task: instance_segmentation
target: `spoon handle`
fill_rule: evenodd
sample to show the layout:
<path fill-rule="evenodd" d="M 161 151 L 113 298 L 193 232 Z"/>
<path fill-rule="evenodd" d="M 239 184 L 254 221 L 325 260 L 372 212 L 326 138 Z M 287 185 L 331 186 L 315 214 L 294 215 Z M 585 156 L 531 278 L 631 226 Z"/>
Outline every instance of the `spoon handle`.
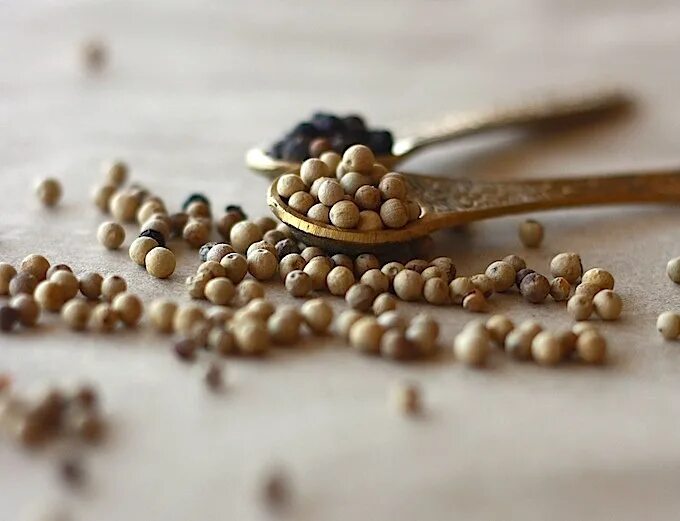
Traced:
<path fill-rule="evenodd" d="M 618 91 L 600 91 L 571 98 L 547 98 L 520 105 L 466 113 L 453 114 L 434 125 L 424 130 L 421 134 L 399 139 L 394 145 L 393 153 L 398 156 L 407 155 L 427 146 L 491 130 L 522 126 L 537 126 L 551 123 L 572 121 L 580 117 L 590 116 L 622 108 L 630 104 L 630 99 Z"/>
<path fill-rule="evenodd" d="M 430 180 L 410 179 L 413 184 L 426 183 L 418 191 L 423 194 L 424 217 L 435 227 L 451 226 L 476 220 L 519 213 L 591 205 L 600 205 L 634 203 L 680 203 L 680 168 L 623 174 L 568 178 L 542 179 L 506 182 L 482 182 L 428 178 Z"/>

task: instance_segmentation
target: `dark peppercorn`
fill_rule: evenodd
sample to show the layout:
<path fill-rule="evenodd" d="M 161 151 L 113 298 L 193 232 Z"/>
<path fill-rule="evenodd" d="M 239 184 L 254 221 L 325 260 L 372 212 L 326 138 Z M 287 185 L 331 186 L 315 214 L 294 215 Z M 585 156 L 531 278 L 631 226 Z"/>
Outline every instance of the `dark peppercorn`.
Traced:
<path fill-rule="evenodd" d="M 214 242 L 209 242 L 202 245 L 199 249 L 199 257 L 202 262 L 206 262 L 207 258 L 207 255 L 211 248 L 216 244 L 218 243 Z"/>
<path fill-rule="evenodd" d="M 516 275 L 515 281 L 518 288 L 520 288 L 521 283 L 524 278 L 528 275 L 532 273 L 535 273 L 535 270 L 529 268 L 525 268 L 520 270 L 519 270 Z"/>
<path fill-rule="evenodd" d="M 100 442 L 104 437 L 106 433 L 106 426 L 103 420 L 95 414 L 90 413 L 83 416 L 78 423 L 77 428 L 77 432 L 84 441 L 94 444 Z"/>
<path fill-rule="evenodd" d="M 14 308 L 7 305 L 2 305 L 0 308 L 0 330 L 4 332 L 8 332 L 12 330 L 18 322 L 20 315 L 19 311 Z"/>
<path fill-rule="evenodd" d="M 139 237 L 149 237 L 153 239 L 157 242 L 160 247 L 165 247 L 165 239 L 163 235 L 156 230 L 151 229 L 147 229 L 142 231 L 139 235 Z"/>
<path fill-rule="evenodd" d="M 99 401 L 98 395 L 96 390 L 92 386 L 88 385 L 83 385 L 78 388 L 75 394 L 73 399 L 74 403 L 86 410 L 92 410 L 96 409 Z"/>
<path fill-rule="evenodd" d="M 274 143 L 271 147 L 268 152 L 272 157 L 279 159 L 281 159 L 283 155 L 283 148 L 285 144 L 285 141 L 281 140 Z"/>
<path fill-rule="evenodd" d="M 539 303 L 543 302 L 550 292 L 550 283 L 546 277 L 538 273 L 533 272 L 526 275 L 521 282 L 520 287 L 520 292 L 525 299 L 532 303 Z"/>
<path fill-rule="evenodd" d="M 208 206 L 210 206 L 210 202 L 208 198 L 204 195 L 199 193 L 194 193 L 189 195 L 182 205 L 182 209 L 185 210 L 189 207 L 190 204 L 197 201 L 205 203 Z"/>
<path fill-rule="evenodd" d="M 310 141 L 310 138 L 297 136 L 292 137 L 287 139 L 282 149 L 282 157 L 284 160 L 301 162 L 308 158 L 308 153 Z"/>
<path fill-rule="evenodd" d="M 320 135 L 327 136 L 344 131 L 344 126 L 342 120 L 333 114 L 317 112 L 312 116 L 312 123 Z"/>
<path fill-rule="evenodd" d="M 310 138 L 314 137 L 317 133 L 317 129 L 312 123 L 308 122 L 301 122 L 295 126 L 291 133 L 291 136 L 296 136 Z"/>
<path fill-rule="evenodd" d="M 368 145 L 376 155 L 387 155 L 392 153 L 392 149 L 394 142 L 391 132 L 387 130 L 378 130 L 376 131 L 370 131 L 368 139 Z"/>
<path fill-rule="evenodd" d="M 263 485 L 262 494 L 262 498 L 266 506 L 273 511 L 280 511 L 288 507 L 291 501 L 291 489 L 289 481 L 286 474 L 281 470 L 275 470 L 266 476 Z"/>
<path fill-rule="evenodd" d="M 191 339 L 187 338 L 179 341 L 175 344 L 174 349 L 176 355 L 180 360 L 185 361 L 192 361 L 195 359 L 197 348 L 196 342 Z"/>
<path fill-rule="evenodd" d="M 299 254 L 300 250 L 297 244 L 294 240 L 288 238 L 280 241 L 275 245 L 277 257 L 279 261 L 287 255 L 292 253 Z"/>
<path fill-rule="evenodd" d="M 342 121 L 346 131 L 350 133 L 354 133 L 365 132 L 367 129 L 364 120 L 360 116 L 356 115 L 351 115 L 343 118 Z"/>
<path fill-rule="evenodd" d="M 309 157 L 318 157 L 324 152 L 328 151 L 332 149 L 332 143 L 326 138 L 322 137 L 320 138 L 316 138 L 311 141 L 309 148 Z"/>
<path fill-rule="evenodd" d="M 222 387 L 223 383 L 222 372 L 221 366 L 217 363 L 213 361 L 208 368 L 205 375 L 205 381 L 208 388 L 214 391 L 218 390 Z"/>
<path fill-rule="evenodd" d="M 237 205 L 227 205 L 225 209 L 226 214 L 227 213 L 234 212 L 240 215 L 241 219 L 242 220 L 246 220 L 247 216 L 245 212 L 243 211 L 241 206 Z"/>
<path fill-rule="evenodd" d="M 75 488 L 79 488 L 84 484 L 86 477 L 84 469 L 80 461 L 74 458 L 68 458 L 61 461 L 58 468 L 60 478 L 68 485 Z"/>
<path fill-rule="evenodd" d="M 174 237 L 181 237 L 183 233 L 183 230 L 188 221 L 189 217 L 185 212 L 178 212 L 170 215 L 169 217 L 171 225 L 171 235 Z"/>

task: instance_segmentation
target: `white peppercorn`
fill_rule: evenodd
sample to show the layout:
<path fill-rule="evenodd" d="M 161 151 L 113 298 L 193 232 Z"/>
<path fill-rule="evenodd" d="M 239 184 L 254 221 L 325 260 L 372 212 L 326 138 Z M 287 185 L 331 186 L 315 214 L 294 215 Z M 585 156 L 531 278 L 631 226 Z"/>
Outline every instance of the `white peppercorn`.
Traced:
<path fill-rule="evenodd" d="M 279 222 L 271 217 L 267 216 L 263 216 L 258 218 L 254 222 L 260 229 L 264 233 L 268 231 L 276 229 Z"/>
<path fill-rule="evenodd" d="M 98 227 L 97 236 L 98 241 L 106 248 L 110 250 L 114 250 L 119 248 L 125 240 L 125 230 L 121 225 L 115 222 L 104 222 Z"/>
<path fill-rule="evenodd" d="M 50 207 L 55 206 L 61 198 L 62 194 L 62 188 L 60 183 L 57 179 L 51 178 L 46 178 L 38 181 L 36 185 L 35 191 L 38 198 L 43 205 Z"/>
<path fill-rule="evenodd" d="M 515 285 L 515 281 L 516 271 L 513 266 L 506 262 L 502 261 L 496 261 L 489 265 L 484 274 L 491 279 L 494 291 L 499 292 L 505 292 Z"/>
<path fill-rule="evenodd" d="M 278 268 L 278 262 L 275 254 L 265 249 L 257 249 L 250 254 L 247 258 L 248 268 L 249 273 L 255 278 L 262 281 L 271 279 L 275 275 Z"/>
<path fill-rule="evenodd" d="M 164 241 L 167 241 L 170 236 L 171 231 L 170 224 L 163 218 L 159 215 L 155 214 L 150 218 L 143 222 L 140 228 L 143 233 L 150 231 L 154 231 L 160 234 Z"/>
<path fill-rule="evenodd" d="M 328 177 L 319 183 L 317 197 L 320 203 L 324 204 L 325 206 L 330 207 L 343 200 L 345 193 L 339 181 Z"/>
<path fill-rule="evenodd" d="M 325 334 L 328 330 L 333 319 L 333 311 L 330 305 L 323 299 L 317 298 L 305 302 L 301 308 L 301 314 L 306 325 L 314 334 L 321 335 Z"/>
<path fill-rule="evenodd" d="M 588 283 L 580 283 L 576 288 L 574 294 L 582 295 L 592 300 L 595 296 L 601 289 L 600 287 L 594 284 Z"/>
<path fill-rule="evenodd" d="M 222 356 L 227 356 L 234 353 L 236 350 L 236 346 L 234 336 L 232 332 L 226 330 L 221 327 L 212 327 L 208 335 L 207 342 L 208 346 L 215 352 Z"/>
<path fill-rule="evenodd" d="M 245 308 L 248 312 L 263 320 L 267 319 L 275 312 L 276 308 L 270 301 L 265 298 L 255 298 L 249 302 Z"/>
<path fill-rule="evenodd" d="M 408 210 L 404 202 L 399 199 L 388 199 L 381 205 L 379 213 L 384 225 L 389 228 L 395 229 L 404 227 L 408 223 L 409 217 Z"/>
<path fill-rule="evenodd" d="M 366 210 L 375 211 L 379 209 L 381 204 L 381 197 L 380 190 L 373 186 L 366 184 L 358 188 L 354 194 L 354 201 L 361 210 Z"/>
<path fill-rule="evenodd" d="M 305 271 L 299 270 L 294 270 L 287 274 L 285 281 L 285 286 L 288 293 L 297 298 L 302 298 L 307 296 L 312 291 L 313 287 L 312 279 Z"/>
<path fill-rule="evenodd" d="M 399 382 L 390 387 L 389 398 L 390 407 L 398 413 L 408 415 L 414 415 L 420 413 L 422 406 L 420 389 L 414 384 L 406 382 Z"/>
<path fill-rule="evenodd" d="M 267 329 L 267 325 L 261 320 L 255 319 L 245 319 L 238 322 L 233 329 L 234 339 L 241 354 L 249 356 L 259 356 L 263 355 L 269 350 L 270 344 L 270 336 Z"/>
<path fill-rule="evenodd" d="M 475 288 L 473 291 L 467 294 L 464 298 L 462 302 L 463 309 L 471 312 L 484 313 L 487 309 L 487 303 L 486 299 L 481 291 Z"/>
<path fill-rule="evenodd" d="M 300 177 L 307 187 L 311 187 L 314 181 L 320 178 L 326 177 L 330 177 L 330 172 L 328 165 L 322 159 L 312 158 L 303 162 L 300 169 Z"/>
<path fill-rule="evenodd" d="M 370 173 L 375 162 L 375 157 L 371 149 L 364 145 L 357 144 L 349 147 L 344 153 L 342 157 L 342 162 L 348 171 L 352 171 L 369 174 Z"/>
<path fill-rule="evenodd" d="M 344 296 L 352 285 L 355 283 L 355 277 L 351 270 L 343 266 L 335 266 L 328 274 L 326 280 L 326 286 L 331 294 L 337 296 Z"/>
<path fill-rule="evenodd" d="M 668 261 L 666 268 L 666 272 L 668 276 L 671 280 L 677 284 L 680 284 L 680 257 L 676 257 Z"/>
<path fill-rule="evenodd" d="M 64 305 L 61 311 L 62 318 L 69 328 L 76 331 L 82 331 L 86 329 L 89 323 L 91 312 L 90 307 L 84 300 L 73 299 Z"/>
<path fill-rule="evenodd" d="M 128 167 L 126 163 L 118 160 L 111 161 L 102 162 L 101 168 L 107 182 L 116 186 L 120 186 L 126 183 L 128 172 Z"/>
<path fill-rule="evenodd" d="M 507 337 L 514 328 L 514 324 L 507 316 L 498 314 L 490 317 L 485 324 L 486 329 L 490 336 L 490 338 L 500 346 L 504 346 Z"/>
<path fill-rule="evenodd" d="M 316 203 L 309 208 L 307 212 L 307 217 L 314 221 L 321 223 L 326 224 L 330 223 L 330 208 L 321 203 Z"/>
<path fill-rule="evenodd" d="M 236 291 L 235 302 L 238 307 L 243 306 L 255 299 L 264 297 L 265 293 L 263 286 L 258 281 L 247 279 L 240 282 L 236 287 Z"/>
<path fill-rule="evenodd" d="M 432 278 L 438 278 L 443 280 L 447 286 L 448 291 L 448 280 L 445 280 L 445 276 L 443 272 L 439 268 L 435 266 L 431 266 L 424 270 L 421 274 L 424 280 L 426 281 Z"/>
<path fill-rule="evenodd" d="M 520 292 L 526 300 L 532 303 L 539 303 L 543 302 L 550 292 L 550 283 L 546 277 L 538 273 L 534 272 L 535 273 L 530 273 L 523 278 L 520 285 Z"/>
<path fill-rule="evenodd" d="M 20 294 L 14 297 L 13 297 L 9 304 L 14 309 L 18 311 L 20 324 L 25 327 L 34 327 L 39 319 L 40 313 L 40 308 L 33 296 L 25 294 Z"/>
<path fill-rule="evenodd" d="M 329 174 L 330 175 L 335 172 L 338 166 L 342 160 L 341 156 L 335 151 L 326 151 L 321 154 L 319 158 L 322 161 L 327 165 Z"/>
<path fill-rule="evenodd" d="M 449 285 L 449 293 L 451 301 L 456 304 L 461 304 L 467 295 L 476 289 L 475 286 L 468 277 L 456 277 Z"/>
<path fill-rule="evenodd" d="M 476 274 L 469 278 L 470 281 L 476 289 L 480 291 L 485 298 L 489 298 L 493 294 L 494 290 L 494 281 L 488 275 L 484 274 Z"/>
<path fill-rule="evenodd" d="M 108 302 L 111 302 L 116 295 L 127 290 L 127 283 L 122 277 L 115 275 L 105 277 L 100 285 L 100 292 L 103 299 Z M 81 292 L 84 287 L 82 285 L 83 281 L 81 277 Z M 90 296 L 86 295 L 90 298 Z"/>
<path fill-rule="evenodd" d="M 182 237 L 192 248 L 199 248 L 203 245 L 208 242 L 210 235 L 210 227 L 204 222 L 194 218 L 192 218 L 187 222 L 182 231 Z"/>
<path fill-rule="evenodd" d="M 579 357 L 585 362 L 589 364 L 600 364 L 605 361 L 607 349 L 607 344 L 605 339 L 597 332 L 593 330 L 587 330 L 577 337 L 576 350 Z"/>
<path fill-rule="evenodd" d="M 604 289 L 596 294 L 592 301 L 595 313 L 603 320 L 616 320 L 620 317 L 622 309 L 622 301 L 619 295 L 612 290 Z"/>
<path fill-rule="evenodd" d="M 480 335 L 486 338 L 490 341 L 492 340 L 489 330 L 487 329 L 485 321 L 478 319 L 467 321 L 467 323 L 463 326 L 461 333 L 470 333 Z"/>
<path fill-rule="evenodd" d="M 292 253 L 284 256 L 279 263 L 279 274 L 282 281 L 285 281 L 285 279 L 289 273 L 295 270 L 305 270 L 307 262 L 301 255 L 296 253 Z M 325 278 L 324 276 L 322 287 L 325 287 Z M 308 271 L 307 273 L 312 276 Z M 313 280 L 313 286 L 314 284 L 314 278 Z"/>
<path fill-rule="evenodd" d="M 17 273 L 16 269 L 11 265 L 5 262 L 0 262 L 0 295 L 9 295 L 9 285 L 11 280 Z"/>
<path fill-rule="evenodd" d="M 318 200 L 318 195 L 321 185 L 328 179 L 324 178 L 319 178 L 314 181 L 309 189 L 309 193 L 316 199 L 314 200 Z"/>
<path fill-rule="evenodd" d="M 381 196 L 383 200 L 395 199 L 402 200 L 406 199 L 407 189 L 406 182 L 402 176 L 394 175 L 389 175 L 383 177 L 380 181 L 378 187 Z"/>
<path fill-rule="evenodd" d="M 143 305 L 141 299 L 136 295 L 129 293 L 120 293 L 112 300 L 112 308 L 117 314 L 122 323 L 129 327 L 135 327 L 139 322 L 143 313 Z"/>
<path fill-rule="evenodd" d="M 370 177 L 360 173 L 351 171 L 344 175 L 340 181 L 340 183 L 346 195 L 350 195 L 353 199 L 357 191 L 357 190 L 363 186 L 369 186 L 371 182 Z"/>
<path fill-rule="evenodd" d="M 371 287 L 377 295 L 389 291 L 389 279 L 379 268 L 372 268 L 364 272 L 360 277 L 360 282 Z"/>
<path fill-rule="evenodd" d="M 577 253 L 569 252 L 565 252 L 557 255 L 550 261 L 550 270 L 553 277 L 562 277 L 567 280 L 570 284 L 574 284 L 581 277 L 583 270 L 581 259 Z"/>
<path fill-rule="evenodd" d="M 302 323 L 302 317 L 296 308 L 291 306 L 284 306 L 279 308 L 271 315 L 267 321 L 267 328 L 270 337 L 273 342 L 280 345 L 290 345 L 300 340 L 300 330 Z"/>
<path fill-rule="evenodd" d="M 379 162 L 374 163 L 372 168 L 370 174 L 369 174 L 372 180 L 372 183 L 377 185 L 380 181 L 388 172 L 386 167 Z"/>
<path fill-rule="evenodd" d="M 437 277 L 426 279 L 423 289 L 423 296 L 428 303 L 436 305 L 444 305 L 449 303 L 449 288 L 447 283 L 443 278 Z"/>
<path fill-rule="evenodd" d="M 421 212 L 421 208 L 418 202 L 414 200 L 406 200 L 405 205 L 407 210 L 408 218 L 408 222 L 412 222 L 416 220 L 420 217 Z"/>
<path fill-rule="evenodd" d="M 224 275 L 228 278 L 235 284 L 236 284 L 242 281 L 248 271 L 248 263 L 245 257 L 238 253 L 230 253 L 221 260 L 220 264 L 224 269 Z"/>
<path fill-rule="evenodd" d="M 348 341 L 351 328 L 358 320 L 364 316 L 362 313 L 352 309 L 347 309 L 340 314 L 335 321 L 334 328 L 337 334 Z"/>
<path fill-rule="evenodd" d="M 37 254 L 30 254 L 21 261 L 19 269 L 19 272 L 27 272 L 31 274 L 39 281 L 45 280 L 47 272 L 50 267 L 50 263 L 44 256 Z"/>
<path fill-rule="evenodd" d="M 579 321 L 588 319 L 592 313 L 593 309 L 593 305 L 592 300 L 583 295 L 576 294 L 570 298 L 567 303 L 567 310 L 574 319 Z"/>
<path fill-rule="evenodd" d="M 165 214 L 167 213 L 165 206 L 162 202 L 153 199 L 149 199 L 141 204 L 136 213 L 136 219 L 139 224 L 145 223 L 153 217 L 151 216 Z M 171 223 L 166 222 L 167 225 Z"/>
<path fill-rule="evenodd" d="M 389 311 L 397 310 L 397 301 L 395 297 L 389 293 L 384 292 L 377 295 L 373 303 L 372 308 L 374 315 L 379 316 Z"/>
<path fill-rule="evenodd" d="M 389 262 L 382 267 L 381 270 L 387 277 L 390 285 L 392 288 L 394 279 L 399 272 L 405 269 L 404 265 L 398 262 Z"/>
<path fill-rule="evenodd" d="M 291 173 L 283 175 L 279 178 L 276 187 L 278 195 L 285 199 L 289 199 L 294 193 L 306 190 L 305 183 L 300 176 Z"/>
<path fill-rule="evenodd" d="M 186 337 L 190 334 L 193 327 L 198 323 L 205 321 L 205 314 L 203 308 L 196 305 L 191 304 L 187 305 L 183 305 L 175 310 L 173 318 L 173 328 L 175 332 Z"/>
<path fill-rule="evenodd" d="M 448 284 L 454 280 L 456 273 L 456 267 L 453 261 L 450 257 L 439 257 L 434 259 L 430 263 L 430 267 L 434 267 L 438 269 Z"/>
<path fill-rule="evenodd" d="M 274 230 L 269 230 L 263 234 L 263 240 L 268 243 L 276 247 L 276 246 L 280 241 L 288 240 L 284 233 L 283 233 L 277 229 L 272 229 Z"/>
<path fill-rule="evenodd" d="M 117 191 L 112 195 L 109 201 L 109 209 L 114 218 L 118 221 L 125 222 L 133 222 L 135 218 L 139 205 L 139 199 L 129 190 Z"/>
<path fill-rule="evenodd" d="M 368 311 L 371 307 L 376 295 L 375 289 L 365 284 L 359 283 L 351 286 L 348 290 L 345 296 L 345 300 L 350 307 L 359 311 L 364 312 Z"/>
<path fill-rule="evenodd" d="M 387 310 L 377 316 L 376 319 L 381 326 L 386 330 L 396 329 L 404 333 L 405 333 L 409 325 L 409 321 L 405 317 L 395 310 Z M 429 337 L 431 333 L 428 328 L 422 327 L 417 328 L 424 331 L 427 335 Z M 420 330 L 417 334 L 421 334 Z"/>
<path fill-rule="evenodd" d="M 526 360 L 530 358 L 532 341 L 535 335 L 532 335 L 525 330 L 518 328 L 516 328 L 509 332 L 505 340 L 504 347 L 506 352 L 512 357 L 518 360 Z"/>
<path fill-rule="evenodd" d="M 503 261 L 508 263 L 514 268 L 516 272 L 526 268 L 526 261 L 521 257 L 515 254 L 510 254 L 502 259 Z"/>
<path fill-rule="evenodd" d="M 383 224 L 382 220 L 380 216 L 377 212 L 368 210 L 364 210 L 359 213 L 359 219 L 357 224 L 356 229 L 360 231 L 374 231 L 383 229 Z"/>
<path fill-rule="evenodd" d="M 552 332 L 542 331 L 535 336 L 531 344 L 531 352 L 532 356 L 537 363 L 541 365 L 552 366 L 558 364 L 562 358 L 562 348 L 559 339 Z"/>
<path fill-rule="evenodd" d="M 176 261 L 174 253 L 168 249 L 161 246 L 151 249 L 145 258 L 145 265 L 148 273 L 157 278 L 167 278 L 173 274 L 176 266 Z"/>
<path fill-rule="evenodd" d="M 8 289 L 9 291 L 9 295 L 13 297 L 22 294 L 26 294 L 33 295 L 38 282 L 35 276 L 28 272 L 20 272 L 10 280 Z"/>
<path fill-rule="evenodd" d="M 102 212 L 107 213 L 109 212 L 110 200 L 113 195 L 117 190 L 116 186 L 109 184 L 103 184 L 95 187 L 92 192 L 92 200 L 94 203 Z"/>
<path fill-rule="evenodd" d="M 96 300 L 101 296 L 103 281 L 102 276 L 94 272 L 87 272 L 80 276 L 79 281 L 79 288 L 81 293 L 89 300 Z"/>
<path fill-rule="evenodd" d="M 73 271 L 68 265 L 61 263 L 63 264 L 59 264 L 51 265 L 49 269 L 47 270 L 46 275 L 46 279 L 49 280 L 52 275 L 58 271 L 64 270 L 73 273 Z"/>
<path fill-rule="evenodd" d="M 318 247 L 310 246 L 304 248 L 301 253 L 302 257 L 308 262 L 312 259 L 316 257 L 325 257 L 326 255 L 325 251 Z"/>
<path fill-rule="evenodd" d="M 404 332 L 396 329 L 392 329 L 384 332 L 380 345 L 380 354 L 385 358 L 402 361 L 416 359 L 419 354 L 418 348 L 407 338 Z"/>
<path fill-rule="evenodd" d="M 384 330 L 374 317 L 361 317 L 351 327 L 349 333 L 349 340 L 351 346 L 361 352 L 369 354 L 378 354 L 380 351 L 380 344 Z"/>
<path fill-rule="evenodd" d="M 572 327 L 572 332 L 578 336 L 579 335 L 588 330 L 592 330 L 597 331 L 597 329 L 592 322 L 585 322 L 581 321 L 576 323 Z"/>
<path fill-rule="evenodd" d="M 58 284 L 62 289 L 64 302 L 70 300 L 76 296 L 79 290 L 79 282 L 75 275 L 72 272 L 64 270 L 60 270 L 53 273 L 49 279 L 49 280 Z"/>
<path fill-rule="evenodd" d="M 291 209 L 296 211 L 304 215 L 308 214 L 308 212 L 315 203 L 313 196 L 307 192 L 301 191 L 293 194 L 289 199 L 288 204 Z"/>
<path fill-rule="evenodd" d="M 60 311 L 65 301 L 62 287 L 55 282 L 49 281 L 42 281 L 37 286 L 34 293 L 34 297 L 42 309 L 53 312 Z"/>
<path fill-rule="evenodd" d="M 155 330 L 161 333 L 171 333 L 174 328 L 174 317 L 177 310 L 177 304 L 171 300 L 163 299 L 155 299 L 152 303 L 149 309 L 149 316 L 151 323 Z"/>
<path fill-rule="evenodd" d="M 436 349 L 439 332 L 439 328 L 438 323 L 426 315 L 415 317 L 408 326 L 405 333 L 407 339 L 415 345 L 421 353 L 426 356 L 433 354 Z"/>
<path fill-rule="evenodd" d="M 521 223 L 519 227 L 519 237 L 524 246 L 531 248 L 535 248 L 539 247 L 543 239 L 544 232 L 543 227 L 540 223 L 532 219 L 528 219 Z"/>
<path fill-rule="evenodd" d="M 141 266 L 145 266 L 146 255 L 154 248 L 158 246 L 157 241 L 150 237 L 142 236 L 132 241 L 128 251 L 130 259 L 137 264 Z"/>
<path fill-rule="evenodd" d="M 109 303 L 100 303 L 91 310 L 88 326 L 94 331 L 104 333 L 109 333 L 114 330 L 118 322 L 118 316 Z"/>
<path fill-rule="evenodd" d="M 453 350 L 456 359 L 471 367 L 480 367 L 484 365 L 489 352 L 489 339 L 485 335 L 464 331 L 454 337 Z"/>
<path fill-rule="evenodd" d="M 667 311 L 660 314 L 657 319 L 656 326 L 659 332 L 665 339 L 670 340 L 677 339 L 680 334 L 680 315 L 674 312 Z"/>
<path fill-rule="evenodd" d="M 253 222 L 244 220 L 238 222 L 233 225 L 230 231 L 230 242 L 235 251 L 243 255 L 251 244 L 262 239 L 263 233 L 260 227 Z"/>
<path fill-rule="evenodd" d="M 214 304 L 223 306 L 229 304 L 235 295 L 235 288 L 233 282 L 229 279 L 225 277 L 217 277 L 208 281 L 205 286 L 204 293 L 207 300 Z"/>
<path fill-rule="evenodd" d="M 578 337 L 572 330 L 564 330 L 558 331 L 555 335 L 560 345 L 562 360 L 572 355 L 575 350 L 576 346 L 576 342 Z"/>
<path fill-rule="evenodd" d="M 521 330 L 525 332 L 530 335 L 532 339 L 539 333 L 544 330 L 543 329 L 542 325 L 538 322 L 534 320 L 525 320 L 517 327 Z"/>
<path fill-rule="evenodd" d="M 341 200 L 332 205 L 329 214 L 330 223 L 339 228 L 348 229 L 355 228 L 359 221 L 360 212 L 355 203 L 349 200 Z"/>
<path fill-rule="evenodd" d="M 613 290 L 615 282 L 613 276 L 608 271 L 598 268 L 592 268 L 584 273 L 582 277 L 582 283 L 587 284 L 592 284 L 602 289 Z"/>
<path fill-rule="evenodd" d="M 223 258 L 232 253 L 234 253 L 234 249 L 229 244 L 223 243 L 218 243 L 211 247 L 206 256 L 206 261 L 214 261 L 219 263 Z"/>
<path fill-rule="evenodd" d="M 559 276 L 550 281 L 550 294 L 552 298 L 556 301 L 564 301 L 568 299 L 571 291 L 571 285 L 564 277 Z"/>
<path fill-rule="evenodd" d="M 395 277 L 393 283 L 395 294 L 401 299 L 405 301 L 418 301 L 422 296 L 424 282 L 422 277 L 418 272 L 408 269 L 402 269 Z"/>
<path fill-rule="evenodd" d="M 405 269 L 413 270 L 421 274 L 430 266 L 429 262 L 423 259 L 412 259 L 405 264 Z"/>

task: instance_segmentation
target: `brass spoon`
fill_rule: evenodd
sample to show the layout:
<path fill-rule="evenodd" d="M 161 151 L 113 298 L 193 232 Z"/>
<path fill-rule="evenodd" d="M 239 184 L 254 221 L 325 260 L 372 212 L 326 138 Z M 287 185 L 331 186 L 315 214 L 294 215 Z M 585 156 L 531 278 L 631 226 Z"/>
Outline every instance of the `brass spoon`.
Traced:
<path fill-rule="evenodd" d="M 584 117 L 605 115 L 624 108 L 630 105 L 631 100 L 620 91 L 608 91 L 604 90 L 571 98 L 548 98 L 513 107 L 497 108 L 491 110 L 454 114 L 444 119 L 419 135 L 404 137 L 396 140 L 393 146 L 391 155 L 376 157 L 378 161 L 390 169 L 405 159 L 429 146 L 487 131 L 516 127 L 534 127 L 557 123 L 569 123 Z M 269 155 L 265 149 L 256 147 L 249 150 L 246 155 L 246 164 L 251 170 L 273 177 L 300 167 L 299 163 L 277 159 Z"/>
<path fill-rule="evenodd" d="M 520 213 L 580 206 L 631 203 L 663 203 L 680 202 L 680 169 L 671 169 L 605 176 L 518 180 L 502 182 L 455 179 L 409 174 L 403 174 L 409 185 L 410 198 L 418 202 L 421 208 L 420 217 L 403 228 L 374 231 L 347 230 L 316 222 L 293 210 L 281 199 L 276 190 L 278 178 L 273 181 L 268 191 L 268 203 L 275 216 L 290 227 L 297 238 L 307 245 L 318 246 L 328 251 L 350 253 L 377 252 L 390 249 L 426 235 L 434 231 L 488 218 Z"/>

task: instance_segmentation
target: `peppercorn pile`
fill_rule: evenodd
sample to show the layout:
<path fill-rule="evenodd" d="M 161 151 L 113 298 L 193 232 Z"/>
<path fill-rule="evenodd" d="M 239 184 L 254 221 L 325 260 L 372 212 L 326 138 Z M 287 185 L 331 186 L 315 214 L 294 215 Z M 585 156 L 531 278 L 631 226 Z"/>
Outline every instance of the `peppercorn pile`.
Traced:
<path fill-rule="evenodd" d="M 275 142 L 270 148 L 269 153 L 272 157 L 289 161 L 300 162 L 311 157 L 318 157 L 322 152 L 333 151 L 342 154 L 350 147 L 357 144 L 363 144 L 373 149 L 376 154 L 381 155 L 391 154 L 393 142 L 391 131 L 380 129 L 369 129 L 362 118 L 356 114 L 342 117 L 329 113 L 318 112 L 312 115 L 311 120 L 300 122 L 280 140 Z"/>
<path fill-rule="evenodd" d="M 401 228 L 420 217 L 420 207 L 417 202 L 408 199 L 408 187 L 404 176 L 394 172 L 389 173 L 376 159 L 372 150 L 362 145 L 349 147 L 342 157 L 334 152 L 323 153 L 320 159 L 310 158 L 302 164 L 299 175 L 291 173 L 279 177 L 276 188 L 278 195 L 285 200 L 291 209 L 306 216 L 316 222 L 333 225 L 343 229 L 357 229 L 361 231 L 373 231 L 385 228 Z"/>

